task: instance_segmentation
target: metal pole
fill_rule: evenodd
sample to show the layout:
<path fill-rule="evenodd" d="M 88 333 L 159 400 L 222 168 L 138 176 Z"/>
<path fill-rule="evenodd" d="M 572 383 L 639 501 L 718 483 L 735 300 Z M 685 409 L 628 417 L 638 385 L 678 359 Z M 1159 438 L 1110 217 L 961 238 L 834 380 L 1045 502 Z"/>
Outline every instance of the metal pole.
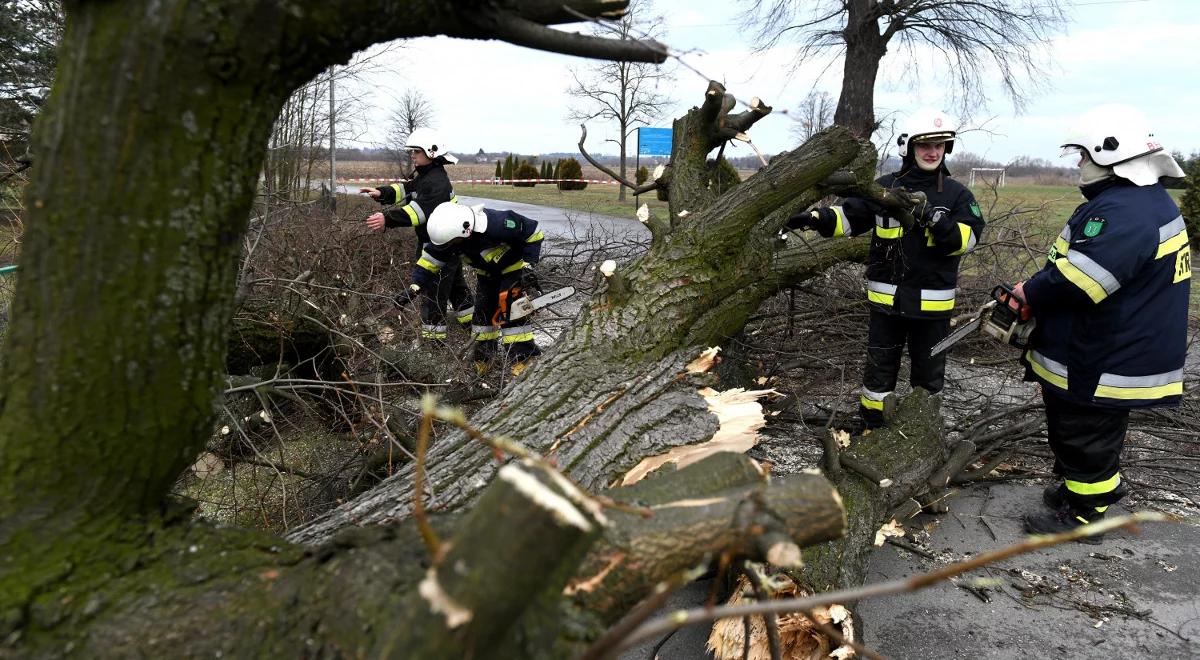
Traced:
<path fill-rule="evenodd" d="M 329 96 L 329 149 L 330 167 L 330 212 L 336 212 L 336 127 L 335 96 L 335 75 L 336 64 L 330 67 Z M 333 214 L 336 220 L 336 213 Z"/>
<path fill-rule="evenodd" d="M 634 179 L 636 183 L 637 174 L 640 170 L 640 134 L 642 127 L 637 127 L 637 148 L 635 158 L 635 172 Z M 634 196 L 634 207 L 638 208 L 638 195 L 635 187 Z"/>

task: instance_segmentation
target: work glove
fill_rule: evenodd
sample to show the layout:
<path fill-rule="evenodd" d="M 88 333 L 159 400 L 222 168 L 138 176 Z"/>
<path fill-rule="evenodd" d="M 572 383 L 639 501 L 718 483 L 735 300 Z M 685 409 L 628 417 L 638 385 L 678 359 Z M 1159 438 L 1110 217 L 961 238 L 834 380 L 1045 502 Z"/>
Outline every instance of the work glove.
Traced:
<path fill-rule="evenodd" d="M 417 284 L 413 283 L 406 290 L 395 296 L 394 300 L 399 307 L 405 308 L 416 304 L 420 297 L 421 293 L 421 287 Z"/>
<path fill-rule="evenodd" d="M 925 193 L 918 191 L 906 192 L 903 195 L 909 205 L 909 211 L 917 225 L 926 228 L 932 227 L 949 213 L 949 209 L 942 206 L 935 206 L 930 204 Z"/>
<path fill-rule="evenodd" d="M 531 266 L 526 266 L 521 270 L 519 282 L 518 283 L 523 291 L 540 295 L 544 293 L 538 276 Z"/>
<path fill-rule="evenodd" d="M 794 213 L 789 217 L 786 225 L 789 230 L 806 230 L 815 228 L 815 224 L 819 218 L 818 210 L 804 210 Z"/>

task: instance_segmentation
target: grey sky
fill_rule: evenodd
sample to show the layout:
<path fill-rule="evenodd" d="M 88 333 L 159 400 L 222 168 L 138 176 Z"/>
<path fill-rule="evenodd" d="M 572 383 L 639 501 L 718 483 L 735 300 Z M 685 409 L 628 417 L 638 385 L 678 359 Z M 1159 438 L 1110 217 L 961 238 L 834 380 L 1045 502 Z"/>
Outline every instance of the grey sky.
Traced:
<path fill-rule="evenodd" d="M 1196 66 L 1200 28 L 1200 3 L 1195 0 L 1082 0 L 1072 5 L 1069 32 L 1055 40 L 1045 90 L 1033 97 L 1021 115 L 998 88 L 988 96 L 990 103 L 975 110 L 957 149 L 1005 162 L 1022 155 L 1056 161 L 1061 137 L 1071 119 L 1095 105 L 1123 101 L 1146 111 L 1161 142 L 1170 150 L 1200 151 L 1200 124 L 1195 117 L 1200 104 L 1200 73 Z M 437 100 L 439 128 L 455 153 L 473 153 L 478 150 L 539 153 L 576 151 L 579 126 L 567 120 L 569 67 L 587 64 L 580 59 L 542 53 L 502 43 L 431 38 L 409 41 L 387 72 L 373 75 L 374 134 L 378 135 L 383 119 L 405 89 L 415 87 Z M 735 21 L 741 3 L 711 0 L 655 0 L 652 11 L 665 15 L 666 42 L 703 75 L 721 80 L 737 98 L 759 97 L 778 110 L 793 107 L 813 88 L 836 96 L 840 82 L 841 61 L 814 63 L 796 70 L 786 46 L 758 55 Z M 918 105 L 946 106 L 949 98 L 935 83 L 938 61 L 931 56 L 920 64 L 919 82 L 899 82 L 901 68 L 912 64 L 903 54 L 890 53 L 884 62 L 875 100 L 880 111 L 901 114 Z M 765 153 L 794 148 L 791 118 L 779 112 L 757 123 L 750 136 Z M 670 126 L 671 119 L 700 102 L 706 79 L 679 67 L 676 82 L 670 91 L 678 105 L 655 126 Z M 615 136 L 612 126 L 589 124 L 589 151 L 611 153 L 616 150 L 601 141 Z M 752 153 L 743 146 L 727 153 L 746 155 Z"/>

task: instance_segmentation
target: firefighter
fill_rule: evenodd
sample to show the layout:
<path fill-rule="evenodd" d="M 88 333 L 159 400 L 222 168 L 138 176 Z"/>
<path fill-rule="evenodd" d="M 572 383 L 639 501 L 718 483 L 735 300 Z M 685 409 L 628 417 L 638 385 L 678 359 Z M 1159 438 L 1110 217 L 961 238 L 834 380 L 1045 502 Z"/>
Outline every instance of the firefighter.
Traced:
<path fill-rule="evenodd" d="M 474 269 L 478 275 L 472 324 L 476 369 L 483 373 L 500 348 L 506 361 L 514 364 L 514 375 L 521 373 L 527 360 L 540 354 L 528 318 L 509 319 L 510 305 L 529 291 L 539 288 L 531 268 L 539 261 L 544 236 L 536 221 L 511 211 L 488 209 L 481 205 L 473 207 L 447 202 L 438 206 L 430 216 L 428 230 L 430 240 L 413 270 L 413 283 L 423 287 L 435 280 L 440 271 L 452 262 L 460 260 Z"/>
<path fill-rule="evenodd" d="M 870 200 L 849 197 L 841 205 L 797 213 L 788 220 L 789 229 L 815 229 L 824 237 L 850 236 L 873 231 L 866 271 L 869 314 L 868 343 L 859 411 L 864 430 L 883 425 L 885 401 L 891 403 L 905 344 L 910 356 L 910 384 L 937 395 L 944 385 L 945 353 L 930 357 L 930 348 L 948 334 L 950 318 L 953 314 L 960 257 L 974 249 L 981 236 L 985 221 L 971 191 L 951 177 L 944 158 L 953 151 L 956 134 L 955 123 L 943 112 L 929 108 L 918 110 L 907 120 L 897 142 L 902 162 L 900 169 L 876 180 L 884 188 L 923 193 L 926 201 L 911 209 L 916 225 L 908 231 L 882 207 Z"/>
<path fill-rule="evenodd" d="M 1042 498 L 1051 511 L 1025 516 L 1025 530 L 1034 533 L 1063 532 L 1104 517 L 1107 508 L 1128 493 L 1118 467 L 1130 409 L 1177 405 L 1183 393 L 1183 370 L 1186 353 L 1190 276 L 1190 252 L 1184 218 L 1160 181 L 1160 177 L 1184 177 L 1184 173 L 1151 132 L 1142 113 L 1128 106 L 1101 106 L 1081 117 L 1063 146 L 1063 154 L 1078 158 L 1079 186 L 1086 200 L 1073 212 L 1051 248 L 1044 269 L 1016 287 L 1037 322 L 1025 355 L 1026 379 L 1040 383 L 1046 410 L 1049 444 L 1055 457 L 1054 471 L 1062 480 L 1047 487 Z M 1081 540 L 1098 544 L 1099 536 Z"/>
<path fill-rule="evenodd" d="M 433 130 L 419 127 L 408 136 L 406 146 L 416 170 L 410 181 L 377 188 L 360 188 L 360 192 L 368 195 L 382 204 L 396 204 L 393 208 L 372 214 L 365 222 L 372 231 L 398 227 L 413 227 L 418 238 L 414 260 L 419 258 L 423 247 L 429 240 L 426 224 L 429 216 L 440 203 L 457 200 L 444 166 L 457 163 L 457 158 L 446 152 L 446 145 Z M 443 270 L 439 277 L 423 287 L 411 288 L 395 298 L 402 306 L 419 299 L 422 322 L 421 337 L 425 339 L 444 342 L 447 337 L 446 308 L 451 308 L 457 321 L 464 326 L 471 321 L 471 295 L 460 266 L 456 261 Z"/>

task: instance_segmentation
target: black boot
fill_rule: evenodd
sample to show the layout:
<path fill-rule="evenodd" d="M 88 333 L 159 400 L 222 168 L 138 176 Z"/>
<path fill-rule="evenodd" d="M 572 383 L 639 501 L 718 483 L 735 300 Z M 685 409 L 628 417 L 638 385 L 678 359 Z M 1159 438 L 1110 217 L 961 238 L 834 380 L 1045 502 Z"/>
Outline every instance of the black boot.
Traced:
<path fill-rule="evenodd" d="M 1067 502 L 1067 489 L 1065 483 L 1060 483 L 1056 484 L 1052 484 L 1046 487 L 1043 492 L 1042 499 L 1046 506 L 1053 510 L 1057 510 L 1063 507 Z"/>
<path fill-rule="evenodd" d="M 1062 507 L 1050 513 L 1027 514 L 1023 519 L 1025 531 L 1032 534 L 1055 534 L 1069 532 L 1074 530 L 1081 526 L 1102 520 L 1105 514 L 1094 509 L 1079 509 L 1067 501 Z M 1100 544 L 1104 535 L 1093 535 L 1076 539 L 1079 543 L 1094 544 Z"/>

